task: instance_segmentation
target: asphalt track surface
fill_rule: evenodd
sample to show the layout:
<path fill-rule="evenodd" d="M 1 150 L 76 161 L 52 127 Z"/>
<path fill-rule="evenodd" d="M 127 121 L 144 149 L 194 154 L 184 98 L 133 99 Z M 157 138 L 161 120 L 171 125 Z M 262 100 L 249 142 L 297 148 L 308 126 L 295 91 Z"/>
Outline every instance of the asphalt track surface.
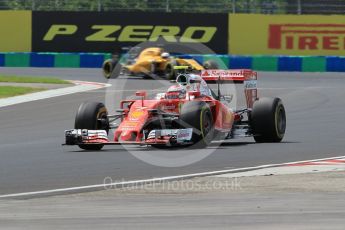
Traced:
<path fill-rule="evenodd" d="M 64 147 L 60 145 L 64 140 L 64 129 L 73 128 L 75 112 L 82 101 L 105 101 L 105 95 L 106 89 L 92 91 L 0 108 L 0 195 L 79 186 L 103 183 L 105 177 L 110 177 L 114 180 L 132 180 L 168 176 L 261 165 L 339 156 L 344 155 L 345 139 L 345 125 L 344 121 L 345 109 L 345 73 L 275 73 L 261 72 L 259 76 L 259 96 L 277 96 L 283 100 L 287 114 L 287 130 L 283 143 L 256 144 L 251 137 L 214 148 L 214 152 L 202 160 L 184 167 L 165 167 L 155 166 L 142 161 L 134 156 L 121 146 L 110 146 L 99 152 L 82 151 L 75 147 Z M 56 76 L 65 79 L 106 82 L 98 69 L 56 69 L 0 68 L 0 73 L 24 75 Z M 152 80 L 130 79 L 126 84 L 125 95 L 131 94 L 137 89 L 156 89 L 158 83 Z M 149 148 L 145 150 L 156 156 L 169 154 L 172 158 L 185 154 L 185 150 L 181 149 L 166 151 Z M 120 94 L 124 92 L 120 90 L 115 93 Z"/>

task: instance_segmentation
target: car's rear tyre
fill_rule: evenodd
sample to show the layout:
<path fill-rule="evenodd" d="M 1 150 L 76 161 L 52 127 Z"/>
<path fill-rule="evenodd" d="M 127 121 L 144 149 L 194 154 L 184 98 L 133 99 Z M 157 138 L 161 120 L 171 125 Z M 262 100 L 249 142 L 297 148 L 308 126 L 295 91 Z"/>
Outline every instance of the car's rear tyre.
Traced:
<path fill-rule="evenodd" d="M 200 101 L 191 101 L 186 103 L 181 107 L 180 116 L 180 125 L 184 128 L 193 128 L 192 141 L 194 146 L 199 147 L 205 147 L 210 144 L 213 139 L 214 133 L 214 125 L 212 112 L 209 106 L 206 102 Z"/>
<path fill-rule="evenodd" d="M 101 130 L 106 130 L 108 133 L 109 129 L 108 116 L 107 110 L 103 103 L 95 102 L 85 102 L 80 105 L 75 118 L 75 129 Z M 103 148 L 103 144 L 94 144 L 92 145 L 79 145 L 80 148 L 86 150 L 99 150 Z"/>
<path fill-rule="evenodd" d="M 178 65 L 177 62 L 173 61 L 169 63 L 168 63 L 165 68 L 164 72 L 165 76 L 168 80 L 175 80 L 177 76 L 176 72 L 173 67 Z"/>
<path fill-rule="evenodd" d="M 253 130 L 254 138 L 256 142 L 281 142 L 285 134 L 286 126 L 286 118 L 285 109 L 282 102 L 280 98 L 261 98 L 254 102 L 253 109 L 251 113 L 251 125 Z"/>
<path fill-rule="evenodd" d="M 219 66 L 217 62 L 213 60 L 207 60 L 209 61 L 205 61 L 203 64 L 203 67 L 206 69 L 219 69 Z"/>

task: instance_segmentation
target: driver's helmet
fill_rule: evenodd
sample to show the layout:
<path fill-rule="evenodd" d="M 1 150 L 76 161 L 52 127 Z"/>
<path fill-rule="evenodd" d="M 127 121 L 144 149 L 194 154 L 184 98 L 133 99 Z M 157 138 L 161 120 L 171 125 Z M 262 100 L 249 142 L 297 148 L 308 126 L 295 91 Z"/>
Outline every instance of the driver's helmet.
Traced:
<path fill-rule="evenodd" d="M 169 88 L 166 94 L 165 93 L 165 98 L 168 99 L 184 99 L 186 96 L 186 89 L 180 85 L 174 85 L 170 87 Z"/>
<path fill-rule="evenodd" d="M 181 74 L 177 77 L 176 81 L 178 84 L 186 89 L 186 91 L 197 91 L 201 93 L 201 95 L 210 96 L 212 95 L 210 90 L 206 83 L 199 75 L 193 74 Z"/>
<path fill-rule="evenodd" d="M 161 55 L 161 57 L 167 59 L 165 58 L 169 58 L 170 54 L 167 52 L 163 52 Z"/>

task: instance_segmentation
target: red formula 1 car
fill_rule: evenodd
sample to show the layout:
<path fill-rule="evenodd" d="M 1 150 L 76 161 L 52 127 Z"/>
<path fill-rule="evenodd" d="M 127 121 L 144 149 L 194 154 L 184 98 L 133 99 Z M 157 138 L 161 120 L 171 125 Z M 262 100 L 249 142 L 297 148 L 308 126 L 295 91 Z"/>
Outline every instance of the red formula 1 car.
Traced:
<path fill-rule="evenodd" d="M 214 141 L 221 141 L 238 137 L 253 136 L 256 142 L 280 142 L 284 137 L 286 125 L 286 118 L 284 106 L 279 98 L 257 98 L 257 73 L 250 70 L 203 70 L 200 75 L 184 73 L 178 76 L 175 84 L 170 87 L 166 92 L 156 94 L 153 99 L 148 99 L 145 91 L 136 92 L 137 100 L 121 100 L 119 114 L 109 115 L 103 103 L 87 102 L 80 105 L 75 122 L 75 129 L 65 131 L 65 145 L 78 145 L 81 149 L 92 150 L 100 150 L 104 145 L 129 144 L 160 146 L 194 145 L 204 147 Z M 235 110 L 229 106 L 233 95 L 223 95 L 220 89 L 222 84 L 239 83 L 243 84 L 246 103 L 245 108 Z M 108 139 L 109 129 L 115 129 L 113 140 Z"/>

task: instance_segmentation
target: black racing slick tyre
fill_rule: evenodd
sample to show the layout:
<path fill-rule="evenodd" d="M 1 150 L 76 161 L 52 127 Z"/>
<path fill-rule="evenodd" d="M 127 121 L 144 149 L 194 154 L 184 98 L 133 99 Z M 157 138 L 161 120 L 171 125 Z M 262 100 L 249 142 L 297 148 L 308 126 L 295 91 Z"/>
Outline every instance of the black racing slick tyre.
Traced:
<path fill-rule="evenodd" d="M 108 119 L 107 114 L 108 116 L 107 110 L 103 103 L 95 102 L 85 102 L 80 105 L 75 118 L 75 129 L 101 130 L 106 130 L 108 133 L 109 127 Z M 103 146 L 102 144 L 96 144 L 92 145 L 79 145 L 80 148 L 86 150 L 100 150 L 104 147 Z"/>
<path fill-rule="evenodd" d="M 174 64 L 172 63 L 168 63 L 170 64 L 167 64 L 165 69 L 164 71 L 165 75 L 168 80 L 175 80 L 176 78 L 176 71 L 174 69 Z"/>
<path fill-rule="evenodd" d="M 107 79 L 113 79 L 117 78 L 120 74 L 121 73 L 122 65 L 118 63 L 118 61 L 113 59 L 109 59 L 105 61 L 104 62 L 102 66 L 103 76 Z"/>
<path fill-rule="evenodd" d="M 261 98 L 254 102 L 253 109 L 251 113 L 251 124 L 254 136 L 255 141 L 260 143 L 265 142 L 281 142 L 285 134 L 286 126 L 286 116 L 285 109 L 282 102 L 280 98 Z"/>
<path fill-rule="evenodd" d="M 210 144 L 213 139 L 214 133 L 214 122 L 212 112 L 209 106 L 206 102 L 200 101 L 191 101 L 186 103 L 181 107 L 180 116 L 180 124 L 182 128 L 193 128 L 193 132 L 191 141 L 195 147 L 205 147 Z"/>
<path fill-rule="evenodd" d="M 102 65 L 103 76 L 107 79 L 109 79 L 110 78 L 115 65 L 113 64 L 115 64 L 112 59 L 108 59 L 104 61 Z"/>

